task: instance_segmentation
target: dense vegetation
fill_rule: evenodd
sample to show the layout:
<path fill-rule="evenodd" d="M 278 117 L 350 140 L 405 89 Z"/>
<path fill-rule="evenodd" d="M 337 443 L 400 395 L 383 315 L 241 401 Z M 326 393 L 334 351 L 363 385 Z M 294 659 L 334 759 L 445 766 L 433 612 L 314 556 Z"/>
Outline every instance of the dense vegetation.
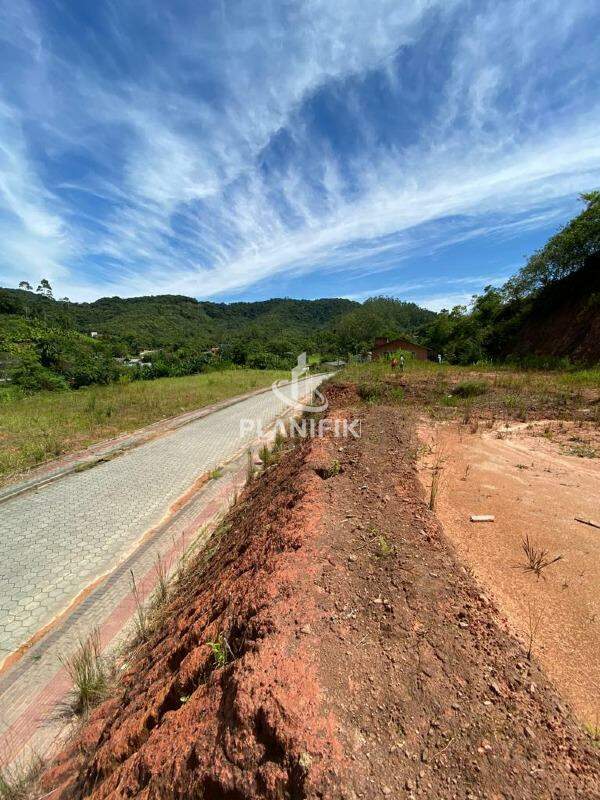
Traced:
<path fill-rule="evenodd" d="M 486 287 L 483 294 L 474 297 L 472 307 L 458 306 L 450 310 L 444 310 L 420 331 L 422 341 L 452 363 L 466 364 L 489 359 L 513 359 L 525 364 L 545 366 L 564 365 L 570 361 L 600 362 L 600 346 L 597 327 L 600 319 L 600 191 L 581 195 L 585 206 L 582 212 L 550 239 L 545 246 L 531 256 L 525 266 L 501 288 Z"/>
<path fill-rule="evenodd" d="M 373 298 L 362 304 L 343 299 L 302 300 L 280 299 L 250 303 L 211 303 L 180 296 L 143 297 L 127 299 L 103 298 L 93 303 L 71 303 L 66 298 L 54 300 L 49 282 L 43 280 L 36 291 L 25 281 L 18 290 L 0 289 L 0 375 L 26 390 L 73 388 L 95 383 L 186 375 L 235 365 L 263 369 L 289 369 L 301 351 L 317 354 L 324 360 L 362 351 L 370 347 L 375 336 L 413 332 L 436 315 L 413 304 L 385 298 Z M 145 350 L 141 364 L 131 365 L 127 360 Z"/>

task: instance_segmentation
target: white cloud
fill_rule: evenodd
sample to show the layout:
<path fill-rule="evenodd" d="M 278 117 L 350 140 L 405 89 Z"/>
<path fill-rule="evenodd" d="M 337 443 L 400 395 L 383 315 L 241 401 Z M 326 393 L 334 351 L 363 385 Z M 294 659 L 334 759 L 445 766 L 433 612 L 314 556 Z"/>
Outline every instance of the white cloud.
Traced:
<path fill-rule="evenodd" d="M 316 0 L 284 5 L 274 0 L 251 7 L 224 4 L 211 15 L 176 15 L 173 9 L 148 7 L 146 17 L 159 42 L 150 60 L 141 49 L 142 67 L 119 72 L 116 66 L 129 55 L 137 32 L 126 3 L 109 6 L 111 39 L 100 55 L 86 52 L 86 42 L 52 40 L 28 4 L 11 5 L 13 44 L 21 59 L 25 90 L 5 104 L 10 124 L 0 130 L 0 232 L 9 245 L 0 263 L 2 279 L 13 279 L 15 258 L 21 259 L 20 274 L 43 269 L 60 278 L 67 294 L 87 300 L 98 295 L 176 292 L 205 296 L 236 291 L 277 274 L 308 274 L 315 271 L 375 273 L 396 267 L 412 252 L 434 252 L 447 245 L 485 236 L 508 237 L 563 219 L 576 193 L 600 182 L 599 110 L 589 97 L 591 76 L 578 69 L 579 52 L 568 38 L 590 11 L 588 0 L 576 0 L 566 9 L 555 0 L 517 0 L 497 5 L 428 0 L 363 2 Z M 416 95 L 421 116 L 406 141 L 382 144 L 359 84 L 372 70 L 380 70 L 387 83 L 386 102 L 401 104 Z M 337 151 L 326 134 L 318 136 L 301 111 L 311 95 L 326 88 L 347 109 L 356 148 Z M 437 86 L 408 86 L 393 57 L 399 48 L 415 44 L 425 60 L 448 58 Z M 68 165 L 72 156 L 88 163 L 79 175 L 51 183 L 39 168 L 45 157 Z M 437 14 L 435 33 L 461 25 L 453 44 L 426 53 L 430 14 Z M 272 175 L 263 167 L 268 147 L 279 135 L 288 138 L 288 154 Z M 32 159 L 23 131 L 30 125 L 45 134 L 45 152 Z M 556 84 L 544 84 L 548 63 L 556 69 Z M 111 46 L 114 50 L 107 71 L 98 66 Z"/>

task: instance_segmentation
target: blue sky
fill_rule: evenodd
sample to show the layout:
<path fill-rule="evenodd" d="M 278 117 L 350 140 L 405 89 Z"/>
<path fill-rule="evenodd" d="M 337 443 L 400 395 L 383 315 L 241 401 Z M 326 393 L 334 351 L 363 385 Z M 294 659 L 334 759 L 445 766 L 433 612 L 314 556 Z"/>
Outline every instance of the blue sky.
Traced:
<path fill-rule="evenodd" d="M 0 0 L 0 286 L 48 277 L 58 295 L 86 301 L 102 296 L 177 293 L 215 300 L 339 296 L 359 299 L 381 293 L 412 300 L 436 309 L 464 302 L 486 284 L 504 280 L 554 231 L 581 208 L 577 194 L 600 186 L 600 16 L 597 0 L 402 0 L 237 0 L 69 0 Z"/>

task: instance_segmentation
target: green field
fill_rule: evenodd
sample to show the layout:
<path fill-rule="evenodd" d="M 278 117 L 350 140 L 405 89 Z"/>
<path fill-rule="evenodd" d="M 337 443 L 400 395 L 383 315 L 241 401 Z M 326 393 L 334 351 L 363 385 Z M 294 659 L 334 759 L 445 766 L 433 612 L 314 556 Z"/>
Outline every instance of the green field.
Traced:
<path fill-rule="evenodd" d="M 0 394 L 0 484 L 5 482 L 12 476 L 43 462 L 125 432 L 133 431 L 150 423 L 270 385 L 275 379 L 290 377 L 287 372 L 240 369 L 206 373 L 197 375 L 91 387 L 75 391 L 55 392 L 43 392 L 23 396 L 7 390 Z"/>

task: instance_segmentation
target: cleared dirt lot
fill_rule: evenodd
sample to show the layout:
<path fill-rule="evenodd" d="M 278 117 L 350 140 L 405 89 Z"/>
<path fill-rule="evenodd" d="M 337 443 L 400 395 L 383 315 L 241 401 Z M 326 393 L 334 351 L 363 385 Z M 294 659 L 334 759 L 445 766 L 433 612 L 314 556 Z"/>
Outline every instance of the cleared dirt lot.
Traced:
<path fill-rule="evenodd" d="M 441 465 L 441 477 L 435 510 L 463 563 L 467 563 L 527 646 L 533 636 L 532 651 L 588 728 L 599 729 L 600 709 L 600 529 L 576 521 L 575 517 L 600 521 L 600 459 L 591 456 L 598 451 L 598 427 L 559 421 L 507 422 L 483 428 L 458 422 L 433 422 L 428 418 L 420 423 L 420 476 L 428 497 L 433 466 Z M 526 535 L 536 548 L 548 550 L 548 558 L 563 557 L 542 571 L 541 577 L 523 569 L 527 562 L 522 543 Z M 496 521 L 489 523 L 470 523 L 471 514 L 492 514 Z"/>

